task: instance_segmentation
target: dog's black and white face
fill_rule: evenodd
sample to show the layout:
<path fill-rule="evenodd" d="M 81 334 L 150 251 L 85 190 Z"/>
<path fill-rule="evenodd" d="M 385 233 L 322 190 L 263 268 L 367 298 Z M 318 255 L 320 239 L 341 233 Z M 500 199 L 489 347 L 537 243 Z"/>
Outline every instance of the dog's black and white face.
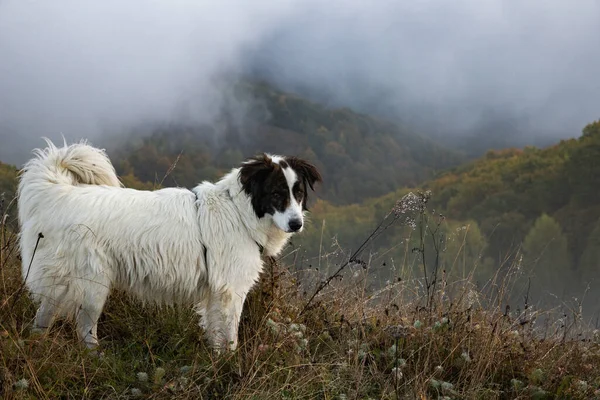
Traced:
<path fill-rule="evenodd" d="M 314 184 L 322 180 L 320 173 L 313 165 L 299 158 L 274 156 L 263 154 L 244 163 L 240 170 L 240 181 L 246 194 L 250 196 L 254 211 L 259 218 L 270 215 L 278 228 L 288 233 L 301 231 L 304 223 L 304 213 L 307 209 L 307 193 L 309 188 L 314 190 Z"/>

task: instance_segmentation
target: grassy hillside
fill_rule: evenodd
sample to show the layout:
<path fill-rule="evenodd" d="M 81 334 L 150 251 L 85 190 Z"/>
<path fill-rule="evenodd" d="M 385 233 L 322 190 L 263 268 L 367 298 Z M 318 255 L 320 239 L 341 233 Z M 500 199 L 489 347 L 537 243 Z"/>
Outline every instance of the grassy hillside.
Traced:
<path fill-rule="evenodd" d="M 600 395 L 600 342 L 576 311 L 558 315 L 538 309 L 508 310 L 505 295 L 522 276 L 516 264 L 509 267 L 511 274 L 494 278 L 495 290 L 486 294 L 478 289 L 471 278 L 454 284 L 442 274 L 425 278 L 422 273 L 407 274 L 375 291 L 371 290 L 373 260 L 349 263 L 339 274 L 324 272 L 338 270 L 340 266 L 323 258 L 321 272 L 309 267 L 297 269 L 285 267 L 293 263 L 293 252 L 276 263 L 268 262 L 261 282 L 246 302 L 240 330 L 240 347 L 235 353 L 218 355 L 210 351 L 190 305 L 162 309 L 149 304 L 143 305 L 119 292 L 112 293 L 97 330 L 102 344 L 102 356 L 83 349 L 74 335 L 72 322 L 60 321 L 46 335 L 33 334 L 29 329 L 36 310 L 22 286 L 15 234 L 5 225 L 0 225 L 0 397 L 8 399 L 94 398 L 127 399 L 223 399 L 346 399 L 475 399 L 556 398 L 587 399 Z M 427 209 L 424 196 L 408 197 L 395 209 L 395 224 L 413 220 L 419 232 Z M 422 266 L 424 255 L 435 255 L 435 249 L 425 247 L 411 259 L 395 265 L 401 270 L 412 262 Z"/>
<path fill-rule="evenodd" d="M 232 116 L 230 110 L 224 110 L 221 120 L 214 125 L 149 124 L 142 126 L 120 139 L 119 145 L 106 144 L 121 174 L 131 173 L 146 182 L 160 182 L 176 159 L 177 167 L 163 183 L 168 186 L 177 185 L 190 187 L 205 179 L 214 179 L 246 157 L 262 151 L 283 154 L 292 154 L 312 160 L 322 171 L 326 184 L 322 186 L 319 196 L 336 204 L 347 204 L 382 195 L 403 186 L 413 186 L 432 176 L 436 171 L 457 165 L 464 160 L 460 155 L 397 125 L 346 109 L 331 110 L 293 95 L 280 92 L 267 85 L 243 83 L 228 95 L 237 102 L 252 105 Z"/>

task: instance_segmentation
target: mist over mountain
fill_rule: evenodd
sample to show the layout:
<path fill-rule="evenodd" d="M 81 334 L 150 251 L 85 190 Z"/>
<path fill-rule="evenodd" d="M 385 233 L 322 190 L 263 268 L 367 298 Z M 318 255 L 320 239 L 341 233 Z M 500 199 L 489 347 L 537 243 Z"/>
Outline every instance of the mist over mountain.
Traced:
<path fill-rule="evenodd" d="M 439 1 L 425 2 L 328 2 L 329 6 L 306 8 L 270 37 L 251 60 L 256 71 L 282 87 L 333 105 L 343 105 L 397 119 L 433 136 L 444 138 L 487 136 L 513 136 L 512 143 L 546 142 L 579 132 L 585 124 L 596 119 L 600 113 L 599 83 L 593 76 L 600 66 L 600 56 L 595 49 L 600 48 L 600 3 L 593 1 L 578 2 L 575 8 L 572 4 L 556 1 L 504 2 L 500 1 L 484 2 L 462 0 L 450 2 Z"/>
<path fill-rule="evenodd" d="M 216 180 L 241 160 L 262 152 L 277 154 L 293 154 L 311 161 L 317 166 L 325 183 L 318 188 L 318 197 L 336 204 L 346 204 L 359 202 L 394 191 L 399 187 L 413 186 L 436 175 L 440 171 L 460 164 L 466 160 L 463 155 L 438 144 L 434 141 L 395 124 L 347 109 L 331 109 L 297 96 L 276 90 L 269 84 L 241 83 L 227 96 L 242 104 L 252 103 L 260 106 L 235 116 L 224 113 L 209 125 L 172 123 L 140 125 L 135 132 L 112 139 L 106 149 L 120 175 L 133 177 L 150 186 L 159 182 L 166 186 L 192 187 L 202 180 Z M 219 137 L 218 140 L 198 139 Z M 176 169 L 170 168 L 176 162 Z"/>
<path fill-rule="evenodd" d="M 585 124 L 598 118 L 600 82 L 595 78 L 600 67 L 600 3 L 593 0 L 580 0 L 576 6 L 562 1 L 486 2 L 471 0 L 418 2 L 377 0 L 372 2 L 346 1 L 287 0 L 278 2 L 229 0 L 222 2 L 179 0 L 169 2 L 56 0 L 52 2 L 1 1 L 0 9 L 0 159 L 20 164 L 33 146 L 41 145 L 40 136 L 94 139 L 151 121 L 212 124 L 225 106 L 231 115 L 241 115 L 254 106 L 251 99 L 241 102 L 226 98 L 229 88 L 242 77 L 259 78 L 329 106 L 346 107 L 383 116 L 461 148 L 478 142 L 480 147 L 545 142 L 577 134 Z"/>

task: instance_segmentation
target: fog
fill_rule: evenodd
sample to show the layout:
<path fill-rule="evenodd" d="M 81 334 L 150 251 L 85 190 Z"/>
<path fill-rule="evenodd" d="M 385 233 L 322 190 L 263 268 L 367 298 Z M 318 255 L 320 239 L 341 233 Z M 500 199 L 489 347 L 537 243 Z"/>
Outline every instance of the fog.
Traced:
<path fill-rule="evenodd" d="M 125 129 L 129 126 L 149 120 L 211 122 L 224 101 L 223 84 L 240 73 L 242 51 L 251 51 L 291 10 L 291 2 L 282 2 L 233 0 L 214 2 L 185 0 L 153 1 L 132 0 L 120 1 L 55 0 L 50 2 L 10 0 L 0 2 L 0 160 L 21 161 L 22 151 L 41 144 L 40 136 L 59 138 L 96 137 L 100 134 Z"/>
<path fill-rule="evenodd" d="M 395 119 L 424 133 L 440 137 L 456 137 L 482 132 L 489 135 L 523 135 L 553 139 L 578 135 L 585 123 L 600 118 L 600 3 L 594 0 L 573 2 L 533 0 L 524 2 L 461 0 L 399 1 L 316 0 L 254 1 L 236 0 L 220 1 L 112 1 L 60 0 L 46 1 L 0 0 L 0 160 L 20 164 L 32 146 L 41 145 L 40 136 L 94 139 L 148 121 L 185 121 L 211 123 L 224 103 L 243 112 L 247 99 L 236 103 L 227 98 L 227 86 L 241 76 L 259 77 L 332 106 L 346 106 Z"/>
<path fill-rule="evenodd" d="M 266 42 L 255 62 L 256 69 L 285 87 L 316 94 L 324 101 L 399 117 L 407 123 L 422 126 L 427 131 L 441 135 L 456 134 L 505 120 L 523 133 L 559 137 L 578 134 L 585 124 L 600 117 L 600 81 L 596 77 L 600 67 L 600 3 L 586 0 L 575 3 L 556 1 L 528 1 L 524 2 L 467 0 L 447 1 L 423 1 L 329 2 L 327 7 L 305 8 Z"/>

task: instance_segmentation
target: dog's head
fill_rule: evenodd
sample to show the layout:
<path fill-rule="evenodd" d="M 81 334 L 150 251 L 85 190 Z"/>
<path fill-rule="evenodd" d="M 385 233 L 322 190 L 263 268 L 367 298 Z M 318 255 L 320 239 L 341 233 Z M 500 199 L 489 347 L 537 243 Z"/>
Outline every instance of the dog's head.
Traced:
<path fill-rule="evenodd" d="M 241 166 L 239 176 L 242 187 L 246 194 L 250 197 L 253 208 L 257 216 L 261 218 L 267 215 L 272 216 L 274 222 L 278 228 L 288 233 L 301 231 L 304 223 L 304 213 L 307 209 L 307 199 L 308 189 L 314 190 L 314 183 L 322 181 L 321 175 L 315 167 L 306 161 L 295 157 L 283 157 L 264 154 L 244 162 Z"/>

